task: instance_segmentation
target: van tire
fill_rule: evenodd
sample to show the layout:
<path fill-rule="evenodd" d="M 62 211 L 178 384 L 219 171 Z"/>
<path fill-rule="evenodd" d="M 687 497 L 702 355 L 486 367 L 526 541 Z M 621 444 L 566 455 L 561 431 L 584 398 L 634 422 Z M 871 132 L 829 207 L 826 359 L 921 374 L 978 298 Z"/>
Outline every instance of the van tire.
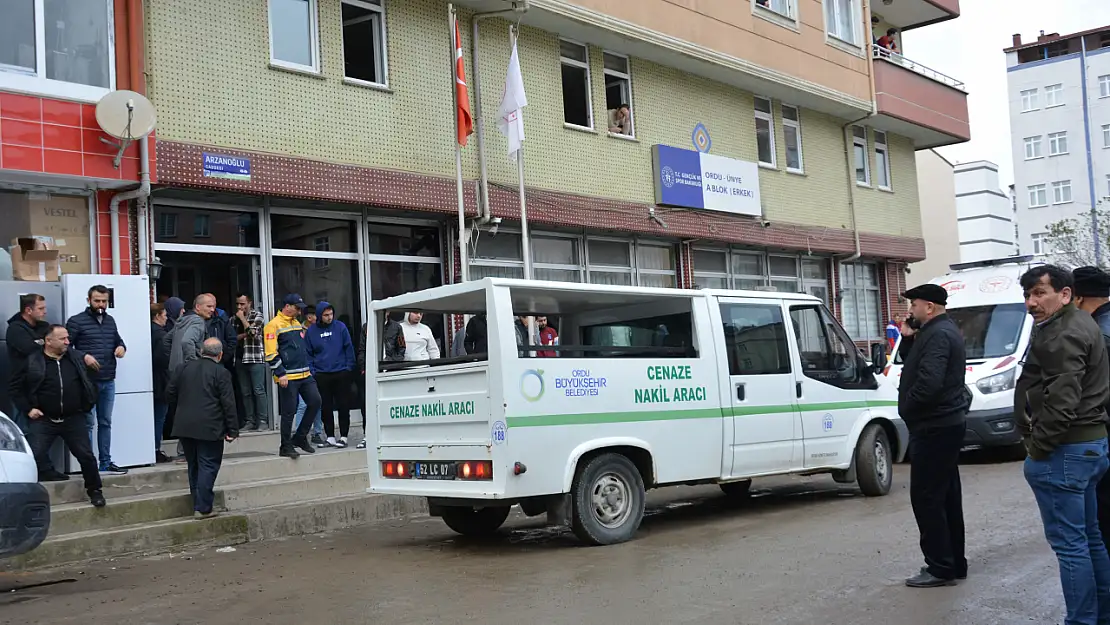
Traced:
<path fill-rule="evenodd" d="M 855 464 L 858 486 L 863 494 L 870 497 L 888 495 L 892 482 L 893 465 L 889 440 L 885 431 L 878 423 L 872 423 L 864 429 L 858 441 L 855 456 Z"/>
<path fill-rule="evenodd" d="M 465 536 L 488 536 L 497 532 L 507 518 L 510 512 L 510 506 L 487 507 L 475 509 L 470 507 L 451 506 L 443 509 L 442 518 L 448 527 L 458 533 Z"/>
<path fill-rule="evenodd" d="M 720 483 L 719 487 L 724 494 L 731 498 L 746 498 L 750 496 L 750 490 L 753 480 L 748 479 L 744 480 L 724 483 Z"/>
<path fill-rule="evenodd" d="M 634 463 L 624 455 L 616 453 L 603 453 L 589 460 L 578 472 L 571 489 L 572 503 L 571 526 L 574 533 L 583 542 L 593 545 L 612 545 L 630 540 L 641 524 L 644 514 L 646 495 L 643 479 Z"/>

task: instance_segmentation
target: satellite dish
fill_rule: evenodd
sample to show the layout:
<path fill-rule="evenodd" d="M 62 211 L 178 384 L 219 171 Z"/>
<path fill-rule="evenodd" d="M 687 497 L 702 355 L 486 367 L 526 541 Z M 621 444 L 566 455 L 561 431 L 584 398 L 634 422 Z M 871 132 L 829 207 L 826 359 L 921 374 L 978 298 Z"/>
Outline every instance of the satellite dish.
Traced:
<path fill-rule="evenodd" d="M 155 109 L 146 97 L 136 92 L 127 90 L 119 90 L 108 93 L 96 105 L 96 120 L 103 131 L 109 135 L 127 142 L 147 136 L 154 130 L 156 123 Z"/>

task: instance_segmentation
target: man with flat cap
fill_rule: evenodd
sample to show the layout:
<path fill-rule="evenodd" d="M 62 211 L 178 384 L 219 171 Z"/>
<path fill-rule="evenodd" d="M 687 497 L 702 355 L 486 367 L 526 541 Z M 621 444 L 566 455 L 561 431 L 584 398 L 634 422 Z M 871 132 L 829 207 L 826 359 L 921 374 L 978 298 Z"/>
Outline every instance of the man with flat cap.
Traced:
<path fill-rule="evenodd" d="M 904 364 L 899 386 L 898 406 L 900 415 L 910 429 L 911 503 L 920 533 L 920 546 L 926 563 L 917 574 L 905 580 L 906 586 L 922 588 L 950 585 L 967 575 L 961 484 L 958 467 L 959 453 L 964 441 L 966 415 L 972 398 L 965 385 L 965 347 L 960 329 L 946 314 L 947 291 L 939 285 L 925 283 L 902 294 L 910 303 L 910 316 L 900 329 L 903 336 L 899 351 Z"/>
<path fill-rule="evenodd" d="M 1100 328 L 1108 353 L 1110 353 L 1110 275 L 1096 267 L 1088 266 L 1075 269 L 1072 273 L 1074 285 L 1073 299 L 1077 308 L 1090 314 Z M 1097 487 L 1098 507 L 1098 520 L 1104 543 L 1110 535 L 1110 472 L 1101 479 Z"/>

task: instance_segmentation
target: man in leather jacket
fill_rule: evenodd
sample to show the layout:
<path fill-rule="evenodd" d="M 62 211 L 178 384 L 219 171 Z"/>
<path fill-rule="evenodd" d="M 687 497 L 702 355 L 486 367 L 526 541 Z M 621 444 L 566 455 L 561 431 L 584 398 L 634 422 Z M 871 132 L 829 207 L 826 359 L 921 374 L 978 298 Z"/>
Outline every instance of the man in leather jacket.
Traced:
<path fill-rule="evenodd" d="M 1073 270 L 1074 298 L 1077 308 L 1089 313 L 1099 326 L 1109 354 L 1110 352 L 1110 275 L 1096 267 L 1087 266 Z M 1110 535 L 1110 477 L 1104 476 L 1097 486 L 1099 526 L 1104 539 Z"/>

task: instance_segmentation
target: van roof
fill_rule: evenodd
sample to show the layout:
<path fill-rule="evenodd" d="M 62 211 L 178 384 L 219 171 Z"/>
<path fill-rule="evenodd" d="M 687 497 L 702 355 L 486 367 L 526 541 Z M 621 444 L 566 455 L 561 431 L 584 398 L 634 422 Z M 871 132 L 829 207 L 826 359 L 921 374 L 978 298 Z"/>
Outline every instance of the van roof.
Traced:
<path fill-rule="evenodd" d="M 372 302 L 373 311 L 398 310 L 449 314 L 454 313 L 477 313 L 485 310 L 485 292 L 487 288 L 502 286 L 511 288 L 514 312 L 527 312 L 555 314 L 647 303 L 664 298 L 697 298 L 715 296 L 806 301 L 817 302 L 817 298 L 806 294 L 712 289 L 680 289 L 661 287 L 639 287 L 619 285 L 603 285 L 504 278 L 485 278 L 462 283 L 446 285 L 408 293 Z"/>
<path fill-rule="evenodd" d="M 965 269 L 954 265 L 955 270 L 929 281 L 945 288 L 949 295 L 948 308 L 955 308 L 1024 302 L 1024 293 L 1019 282 L 1020 276 L 1031 267 L 1040 263 L 1030 257 L 1017 259 L 1013 262 L 985 266 L 973 265 Z"/>

